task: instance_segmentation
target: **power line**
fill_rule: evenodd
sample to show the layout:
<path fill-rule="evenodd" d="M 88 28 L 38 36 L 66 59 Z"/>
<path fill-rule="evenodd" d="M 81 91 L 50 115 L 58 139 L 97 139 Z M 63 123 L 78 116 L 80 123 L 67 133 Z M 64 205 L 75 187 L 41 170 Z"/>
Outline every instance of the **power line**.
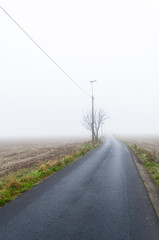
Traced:
<path fill-rule="evenodd" d="M 87 95 L 90 97 L 90 96 L 82 87 L 67 74 L 54 60 L 45 52 L 33 38 L 19 25 L 7 11 L 1 6 L 0 7 L 9 18 L 23 31 L 27 36 L 40 50 L 54 63 L 67 77 L 81 90 Z"/>

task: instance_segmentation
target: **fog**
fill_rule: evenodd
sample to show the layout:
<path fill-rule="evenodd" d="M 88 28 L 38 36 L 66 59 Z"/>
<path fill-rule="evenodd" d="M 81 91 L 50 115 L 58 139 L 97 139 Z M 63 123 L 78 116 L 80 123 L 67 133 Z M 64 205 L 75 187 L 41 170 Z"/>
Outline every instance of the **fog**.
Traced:
<path fill-rule="evenodd" d="M 127 134 L 159 134 L 159 113 L 158 109 L 159 69 L 159 4 L 157 0 L 136 0 L 132 1 L 124 0 L 114 0 L 110 1 L 104 0 L 87 0 L 75 1 L 71 0 L 45 1 L 39 1 L 1 0 L 1 5 L 38 43 L 60 67 L 87 92 L 91 95 L 91 88 L 90 81 L 96 79 L 97 81 L 94 85 L 95 107 L 104 107 L 111 117 L 105 121 L 104 133 Z M 85 94 L 59 69 L 36 46 L 15 24 L 0 8 L 0 138 L 29 137 L 87 136 L 91 134 L 81 125 L 81 119 L 84 112 L 91 108 L 91 98 Z"/>

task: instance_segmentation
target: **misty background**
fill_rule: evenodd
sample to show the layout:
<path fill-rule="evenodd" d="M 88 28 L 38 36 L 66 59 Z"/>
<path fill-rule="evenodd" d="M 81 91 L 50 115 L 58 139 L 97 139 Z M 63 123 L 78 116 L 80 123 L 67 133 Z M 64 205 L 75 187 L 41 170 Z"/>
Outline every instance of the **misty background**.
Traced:
<path fill-rule="evenodd" d="M 110 119 L 106 120 L 104 128 L 105 133 L 126 134 L 159 134 L 159 113 L 158 109 L 159 69 L 159 2 L 154 0 L 136 0 L 132 1 L 126 0 L 99 0 L 93 1 L 87 0 L 75 1 L 71 0 L 45 1 L 39 1 L 1 0 L 1 5 L 66 72 L 87 92 L 91 95 L 91 88 L 90 81 L 96 79 L 97 81 L 94 85 L 95 106 L 105 108 L 109 113 Z M 81 124 L 81 119 L 84 112 L 91 108 L 91 98 L 86 95 L 43 54 L 11 20 L 0 8 L 0 138 L 17 137 L 39 137 L 76 136 L 91 135 Z"/>

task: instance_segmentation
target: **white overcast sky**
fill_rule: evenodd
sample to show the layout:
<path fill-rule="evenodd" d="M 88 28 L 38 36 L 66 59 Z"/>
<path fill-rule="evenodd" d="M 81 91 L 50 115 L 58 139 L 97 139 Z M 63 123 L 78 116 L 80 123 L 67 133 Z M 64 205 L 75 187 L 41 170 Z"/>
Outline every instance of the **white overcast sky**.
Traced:
<path fill-rule="evenodd" d="M 142 133 L 149 134 L 159 134 L 159 47 L 159 0 L 153 0 L 79 0 L 47 0 L 43 1 L 39 0 L 1 0 L 0 4 L 38 43 L 84 90 L 91 94 L 90 80 L 98 80 L 94 85 L 95 103 L 96 107 L 104 107 L 109 113 L 111 118 L 105 123 L 105 132 L 132 134 Z M 53 64 L 8 17 L 0 8 L 0 137 L 68 136 L 72 135 L 77 136 L 89 134 L 81 124 L 81 115 L 91 107 L 91 99 L 73 84 L 70 79 Z"/>

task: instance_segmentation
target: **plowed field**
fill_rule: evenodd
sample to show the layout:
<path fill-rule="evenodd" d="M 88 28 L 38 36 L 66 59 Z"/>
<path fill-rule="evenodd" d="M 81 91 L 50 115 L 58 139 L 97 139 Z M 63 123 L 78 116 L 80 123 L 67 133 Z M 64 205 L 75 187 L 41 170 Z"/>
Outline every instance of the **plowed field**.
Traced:
<path fill-rule="evenodd" d="M 159 153 L 159 136 L 135 136 L 131 137 L 133 136 L 130 136 L 126 137 L 120 137 L 120 139 L 126 140 L 128 142 L 133 143 L 137 145 L 139 145 L 143 147 L 145 147 L 157 153 Z"/>
<path fill-rule="evenodd" d="M 21 140 L 7 141 L 1 140 L 0 143 L 0 176 L 1 176 L 9 172 L 14 171 L 19 169 L 31 167 L 35 165 L 39 165 L 40 163 L 45 162 L 51 160 L 55 160 L 60 159 L 66 155 L 70 154 L 76 150 L 78 148 L 84 143 L 84 140 L 78 139 L 71 140 L 65 139 L 64 140 L 58 139 L 45 140 L 41 140 L 37 139 L 39 140 Z"/>

